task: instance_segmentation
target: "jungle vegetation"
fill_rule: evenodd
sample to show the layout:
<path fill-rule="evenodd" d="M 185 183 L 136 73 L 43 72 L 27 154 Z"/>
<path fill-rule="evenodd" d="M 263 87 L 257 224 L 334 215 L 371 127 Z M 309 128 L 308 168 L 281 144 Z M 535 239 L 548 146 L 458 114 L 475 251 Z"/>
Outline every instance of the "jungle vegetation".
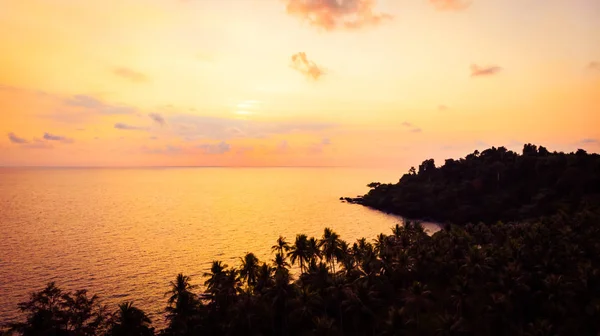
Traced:
<path fill-rule="evenodd" d="M 600 155 L 588 153 L 581 149 L 574 153 L 550 152 L 544 147 L 526 143 L 520 155 L 503 147 L 487 149 L 481 152 L 477 150 L 463 158 L 456 160 L 448 158 L 442 166 L 437 167 L 433 159 L 424 160 L 417 169 L 413 167 L 395 184 L 385 184 L 374 182 L 367 186 L 372 189 L 365 195 L 357 198 L 341 198 L 353 203 L 358 203 L 376 209 L 410 218 L 419 218 L 438 222 L 459 224 L 485 222 L 524 220 L 534 219 L 554 214 L 560 211 L 571 213 L 577 212 L 581 206 L 600 205 Z"/>

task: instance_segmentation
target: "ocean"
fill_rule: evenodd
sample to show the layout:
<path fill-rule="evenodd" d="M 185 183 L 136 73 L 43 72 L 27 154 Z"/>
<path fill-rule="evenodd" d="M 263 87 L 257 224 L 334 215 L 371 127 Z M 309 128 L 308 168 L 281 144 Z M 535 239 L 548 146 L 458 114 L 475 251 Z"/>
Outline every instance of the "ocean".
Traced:
<path fill-rule="evenodd" d="M 50 281 L 67 290 L 88 289 L 90 293 L 98 295 L 112 312 L 120 302 L 132 301 L 150 315 L 156 325 L 161 325 L 170 281 L 179 273 L 191 275 L 193 284 L 201 285 L 212 261 L 218 259 L 231 266 L 239 266 L 242 255 L 253 251 L 262 262 L 273 259 L 271 248 L 280 234 L 292 242 L 298 233 L 320 237 L 324 228 L 329 227 L 350 243 L 361 237 L 372 239 L 379 233 L 391 233 L 390 228 L 402 219 L 360 206 L 339 202 L 339 196 L 357 196 L 368 191 L 366 184 L 373 181 L 396 182 L 404 172 L 378 169 L 332 168 L 146 168 L 109 169 L 99 168 L 0 168 L 0 323 L 11 321 L 19 316 L 17 303 L 27 299 L 30 292 L 41 289 Z M 434 224 L 424 223 L 427 230 L 437 230 Z"/>

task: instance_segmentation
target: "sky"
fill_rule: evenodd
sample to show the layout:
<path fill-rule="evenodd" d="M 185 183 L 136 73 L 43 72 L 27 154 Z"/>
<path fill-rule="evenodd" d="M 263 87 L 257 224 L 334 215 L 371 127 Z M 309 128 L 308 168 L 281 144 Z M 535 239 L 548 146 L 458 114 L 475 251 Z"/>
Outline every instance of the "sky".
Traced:
<path fill-rule="evenodd" d="M 344 166 L 408 168 L 428 159 L 456 158 L 494 145 L 520 151 L 524 143 L 543 145 L 552 151 L 600 151 L 600 0 L 121 0 L 0 0 L 0 166 Z"/>

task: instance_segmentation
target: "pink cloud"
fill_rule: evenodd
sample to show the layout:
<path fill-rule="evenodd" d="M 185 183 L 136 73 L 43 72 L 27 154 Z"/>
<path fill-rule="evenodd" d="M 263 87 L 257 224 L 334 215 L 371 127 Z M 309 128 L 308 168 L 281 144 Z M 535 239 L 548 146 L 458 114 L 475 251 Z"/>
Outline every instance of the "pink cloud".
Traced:
<path fill-rule="evenodd" d="M 323 69 L 313 62 L 308 59 L 306 53 L 300 52 L 292 55 L 292 68 L 296 70 L 301 73 L 307 77 L 312 79 L 317 80 L 325 73 Z"/>
<path fill-rule="evenodd" d="M 341 28 L 348 29 L 358 29 L 367 26 L 374 26 L 380 24 L 382 21 L 393 18 L 390 15 L 374 13 L 374 8 L 377 0 L 287 0 L 287 13 L 298 17 L 314 26 L 330 31 Z"/>

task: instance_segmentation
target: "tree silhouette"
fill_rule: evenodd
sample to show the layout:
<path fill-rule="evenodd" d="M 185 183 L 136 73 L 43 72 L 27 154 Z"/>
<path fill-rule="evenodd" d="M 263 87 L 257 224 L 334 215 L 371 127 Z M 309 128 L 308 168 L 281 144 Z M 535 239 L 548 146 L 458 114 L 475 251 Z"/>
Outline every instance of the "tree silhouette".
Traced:
<path fill-rule="evenodd" d="M 151 321 L 149 317 L 141 310 L 133 305 L 133 302 L 126 302 L 119 305 L 119 309 L 112 315 L 111 326 L 107 336 L 124 336 L 128 335 L 135 336 L 145 336 L 154 335 L 154 330 L 150 327 Z"/>
<path fill-rule="evenodd" d="M 246 281 L 249 287 L 254 287 L 256 284 L 259 266 L 258 264 L 259 262 L 257 257 L 252 253 L 247 253 L 245 257 L 242 259 L 242 263 L 241 267 L 239 271 L 241 279 Z"/>
<path fill-rule="evenodd" d="M 294 245 L 290 249 L 288 254 L 293 265 L 294 265 L 297 261 L 300 267 L 301 272 L 304 272 L 305 268 L 305 264 L 306 264 L 310 257 L 308 238 L 305 234 L 299 234 L 296 238 Z"/>

